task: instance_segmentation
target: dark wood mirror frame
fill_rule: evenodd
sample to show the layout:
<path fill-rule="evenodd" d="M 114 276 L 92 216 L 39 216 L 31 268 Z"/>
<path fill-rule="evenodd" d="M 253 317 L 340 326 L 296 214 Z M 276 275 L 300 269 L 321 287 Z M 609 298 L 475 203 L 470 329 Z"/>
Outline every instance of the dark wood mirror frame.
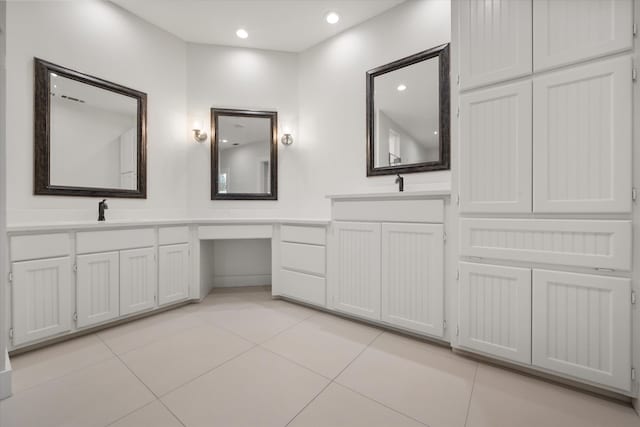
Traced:
<path fill-rule="evenodd" d="M 277 189 L 278 191 L 277 154 L 278 114 L 274 111 L 263 111 L 213 108 L 211 110 L 211 200 L 277 200 Z M 218 120 L 220 116 L 244 117 L 265 118 L 270 119 L 270 127 L 271 131 L 270 144 L 270 193 L 219 193 L 218 177 L 219 173 L 219 156 L 217 130 L 219 125 Z"/>
<path fill-rule="evenodd" d="M 34 195 L 43 195 L 98 197 L 139 198 L 147 198 L 146 171 L 146 124 L 147 94 L 92 76 L 51 63 L 38 58 L 34 58 L 35 69 L 34 140 Z M 86 84 L 134 98 L 137 102 L 137 185 L 135 190 L 112 188 L 101 188 L 74 186 L 61 186 L 51 185 L 50 176 L 50 76 L 52 72 L 60 76 Z"/>
<path fill-rule="evenodd" d="M 366 73 L 366 106 L 367 140 L 366 160 L 367 164 L 367 176 L 389 175 L 450 169 L 450 90 L 449 67 L 449 44 L 445 44 L 390 63 L 371 70 Z M 438 161 L 410 164 L 403 166 L 391 166 L 375 167 L 375 143 L 374 139 L 375 131 L 374 81 L 375 77 L 430 59 L 435 57 L 439 57 L 439 147 L 440 157 Z"/>

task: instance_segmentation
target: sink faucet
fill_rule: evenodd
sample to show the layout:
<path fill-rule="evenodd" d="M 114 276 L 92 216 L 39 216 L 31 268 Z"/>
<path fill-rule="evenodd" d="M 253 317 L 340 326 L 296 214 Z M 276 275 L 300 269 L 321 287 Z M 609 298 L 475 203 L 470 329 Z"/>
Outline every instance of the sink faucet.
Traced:
<path fill-rule="evenodd" d="M 98 221 L 105 221 L 105 217 L 104 214 L 105 209 L 109 209 L 108 208 L 107 202 L 106 204 L 107 199 L 103 199 L 103 200 L 99 202 L 98 206 L 98 210 L 99 214 L 98 217 Z"/>
<path fill-rule="evenodd" d="M 396 177 L 395 183 L 399 185 L 399 192 L 403 192 L 404 190 L 404 178 L 399 174 L 397 174 L 397 179 Z"/>

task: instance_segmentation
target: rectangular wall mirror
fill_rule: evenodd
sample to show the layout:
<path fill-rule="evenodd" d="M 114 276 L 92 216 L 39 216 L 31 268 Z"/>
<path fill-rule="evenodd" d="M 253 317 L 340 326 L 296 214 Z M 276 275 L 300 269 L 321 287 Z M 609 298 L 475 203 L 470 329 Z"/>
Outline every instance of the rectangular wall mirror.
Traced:
<path fill-rule="evenodd" d="M 212 141 L 211 147 L 212 170 L 212 200 L 277 200 L 277 112 L 223 109 L 211 109 Z"/>
<path fill-rule="evenodd" d="M 446 44 L 379 67 L 367 72 L 367 176 L 429 171 L 449 169 L 450 165 L 449 114 L 449 45 Z"/>
<path fill-rule="evenodd" d="M 35 58 L 35 195 L 46 195 L 146 198 L 146 94 L 91 76 Z"/>

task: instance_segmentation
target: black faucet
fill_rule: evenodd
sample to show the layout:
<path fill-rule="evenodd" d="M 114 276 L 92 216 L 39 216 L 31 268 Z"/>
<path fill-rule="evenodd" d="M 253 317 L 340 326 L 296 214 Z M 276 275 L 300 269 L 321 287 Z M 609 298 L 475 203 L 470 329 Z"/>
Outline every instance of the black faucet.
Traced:
<path fill-rule="evenodd" d="M 403 192 L 404 190 L 404 178 L 399 174 L 397 174 L 397 177 L 395 181 L 396 184 L 399 184 L 399 192 Z"/>
<path fill-rule="evenodd" d="M 108 206 L 106 202 L 108 200 L 104 199 L 98 203 L 98 213 L 99 211 L 98 217 L 98 221 L 105 221 L 105 218 L 104 213 L 105 209 L 108 209 Z"/>

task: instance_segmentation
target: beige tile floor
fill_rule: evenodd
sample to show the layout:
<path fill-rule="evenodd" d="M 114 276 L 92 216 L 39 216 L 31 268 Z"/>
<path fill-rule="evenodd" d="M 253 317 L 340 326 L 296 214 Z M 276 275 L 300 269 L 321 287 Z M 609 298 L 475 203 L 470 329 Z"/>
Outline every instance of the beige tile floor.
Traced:
<path fill-rule="evenodd" d="M 95 427 L 263 426 L 394 427 L 413 426 L 450 427 L 572 427 L 640 427 L 640 419 L 630 407 L 468 359 L 436 346 L 290 303 L 271 299 L 264 287 L 223 291 L 214 292 L 201 302 L 12 358 L 15 395 L 0 403 L 0 427 Z"/>

